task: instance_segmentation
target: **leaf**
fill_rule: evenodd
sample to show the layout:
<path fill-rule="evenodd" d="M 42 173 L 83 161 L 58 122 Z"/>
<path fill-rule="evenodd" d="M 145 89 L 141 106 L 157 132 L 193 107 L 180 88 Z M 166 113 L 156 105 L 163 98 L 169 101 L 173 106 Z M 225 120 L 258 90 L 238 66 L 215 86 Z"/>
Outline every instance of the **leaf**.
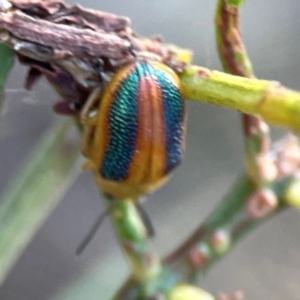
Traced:
<path fill-rule="evenodd" d="M 68 189 L 77 177 L 80 171 L 80 161 L 81 163 L 80 149 L 76 135 L 72 135 L 70 131 L 70 125 L 73 123 L 70 120 L 57 123 L 45 136 L 28 159 L 28 162 L 15 181 L 6 192 L 0 204 L 0 285 L 4 281 L 7 275 L 33 237 Z"/>
<path fill-rule="evenodd" d="M 14 61 L 14 51 L 6 46 L 2 44 L 0 44 L 0 59 L 1 63 L 0 68 L 0 85 L 1 89 L 2 89 L 5 82 L 12 67 L 13 67 Z"/>
<path fill-rule="evenodd" d="M 4 85 L 6 81 L 11 69 L 12 69 L 14 62 L 14 51 L 6 46 L 2 44 L 0 44 L 0 62 L 1 60 L 0 69 L 0 110 L 2 106 L 2 104 L 4 91 Z"/>

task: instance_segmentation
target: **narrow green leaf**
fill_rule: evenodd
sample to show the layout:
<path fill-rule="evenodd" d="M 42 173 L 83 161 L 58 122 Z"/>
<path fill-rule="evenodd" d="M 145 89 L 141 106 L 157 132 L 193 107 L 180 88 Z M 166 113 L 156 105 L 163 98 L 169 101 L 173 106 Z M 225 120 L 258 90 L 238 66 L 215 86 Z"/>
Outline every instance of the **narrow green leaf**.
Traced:
<path fill-rule="evenodd" d="M 71 120 L 60 122 L 49 131 L 33 152 L 27 163 L 15 181 L 7 191 L 0 204 L 0 284 L 4 281 L 8 273 L 38 230 L 80 172 L 81 157 L 78 143 L 78 139 L 71 134 L 70 130 Z"/>
<path fill-rule="evenodd" d="M 14 63 L 14 51 L 6 46 L 2 44 L 0 44 L 0 62 L 1 60 L 0 69 L 0 84 L 1 88 L 2 88 Z"/>

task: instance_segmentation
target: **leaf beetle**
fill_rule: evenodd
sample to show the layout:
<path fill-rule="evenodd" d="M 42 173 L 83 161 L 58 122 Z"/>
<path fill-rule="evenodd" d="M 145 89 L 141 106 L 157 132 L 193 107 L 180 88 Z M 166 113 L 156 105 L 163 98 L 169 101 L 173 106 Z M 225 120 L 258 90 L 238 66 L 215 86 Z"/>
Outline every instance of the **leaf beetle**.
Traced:
<path fill-rule="evenodd" d="M 167 66 L 151 57 L 143 56 L 137 56 L 134 62 L 130 63 L 118 70 L 104 89 L 98 88 L 91 94 L 82 111 L 80 117 L 85 129 L 82 150 L 84 155 L 88 160 L 84 166 L 85 169 L 91 169 L 95 175 L 95 180 L 102 192 L 117 200 L 135 199 L 144 194 L 154 191 L 165 183 L 173 169 L 181 163 L 183 156 L 185 137 L 185 123 L 186 119 L 185 102 L 181 94 L 180 81 L 176 73 Z"/>

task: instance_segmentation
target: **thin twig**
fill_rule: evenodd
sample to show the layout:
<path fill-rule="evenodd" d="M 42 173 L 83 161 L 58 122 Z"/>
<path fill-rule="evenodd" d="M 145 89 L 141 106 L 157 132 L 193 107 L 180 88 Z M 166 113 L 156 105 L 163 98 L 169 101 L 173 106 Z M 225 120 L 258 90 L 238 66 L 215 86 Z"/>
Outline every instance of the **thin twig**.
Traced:
<path fill-rule="evenodd" d="M 215 26 L 217 45 L 220 61 L 222 62 L 224 70 L 231 74 L 251 78 L 255 77 L 253 72 L 252 65 L 242 40 L 241 33 L 239 26 L 239 5 L 230 3 L 225 0 L 219 0 L 217 6 L 215 20 Z M 242 113 L 242 121 L 244 132 L 245 143 L 246 171 L 250 179 L 260 188 L 276 177 L 275 172 L 271 172 L 271 164 L 268 159 L 267 154 L 270 149 L 271 141 L 268 125 L 259 118 Z"/>

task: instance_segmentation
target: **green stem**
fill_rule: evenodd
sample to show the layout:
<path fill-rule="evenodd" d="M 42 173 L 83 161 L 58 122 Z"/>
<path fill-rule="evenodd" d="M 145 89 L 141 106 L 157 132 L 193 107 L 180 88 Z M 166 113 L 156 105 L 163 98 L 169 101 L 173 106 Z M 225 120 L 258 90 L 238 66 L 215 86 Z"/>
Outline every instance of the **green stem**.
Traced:
<path fill-rule="evenodd" d="M 284 201 L 285 192 L 295 178 L 291 176 L 275 183 L 269 187 L 269 192 L 273 193 L 278 202 L 276 207 L 269 213 L 256 217 L 250 214 L 247 208 L 249 201 L 255 190 L 255 186 L 245 177 L 239 180 L 224 199 L 213 211 L 203 224 L 177 249 L 171 255 L 166 258 L 165 263 L 170 266 L 173 271 L 179 273 L 184 280 L 189 280 L 193 281 L 208 270 L 218 260 L 231 251 L 233 247 L 240 239 L 244 237 L 253 229 L 273 216 L 277 214 L 287 207 Z"/>
<path fill-rule="evenodd" d="M 239 6 L 245 1 L 243 0 L 226 0 L 227 3 L 234 6 Z"/>
<path fill-rule="evenodd" d="M 216 12 L 215 17 L 215 30 L 217 46 L 219 57 L 225 71 L 234 75 L 246 77 L 254 77 L 252 66 L 246 50 L 242 40 L 241 34 L 239 26 L 239 12 L 237 4 L 233 4 L 227 3 L 230 1 L 222 0 L 218 0 Z"/>
<path fill-rule="evenodd" d="M 140 217 L 133 201 L 118 201 L 110 200 L 109 205 L 112 209 L 111 218 L 113 227 L 114 227 L 116 236 L 126 255 L 131 265 L 132 272 L 135 279 L 143 283 L 154 278 L 160 274 L 161 270 L 161 265 L 157 253 L 152 248 L 147 237 L 147 231 Z"/>
<path fill-rule="evenodd" d="M 117 300 L 158 299 L 162 296 L 167 294 L 175 285 L 179 283 L 180 276 L 170 271 L 169 268 L 163 268 L 158 255 L 153 249 L 148 239 L 146 229 L 133 201 L 121 201 L 107 200 L 107 205 L 112 212 L 110 215 L 112 223 L 117 239 L 123 250 L 131 266 L 132 274 L 112 299 Z"/>
<path fill-rule="evenodd" d="M 274 125 L 287 127 L 296 131 L 300 132 L 300 93 L 286 88 L 275 82 L 250 78 L 245 78 L 207 69 L 202 67 L 194 66 L 189 66 L 180 76 L 182 84 L 183 97 L 193 100 L 216 105 L 226 108 L 233 109 L 250 115 L 262 117 L 266 121 Z"/>
<path fill-rule="evenodd" d="M 255 77 L 250 60 L 242 40 L 239 24 L 239 6 L 242 2 L 236 3 L 232 3 L 232 1 L 218 0 L 215 19 L 215 27 L 217 46 L 219 57 L 226 72 L 236 75 L 251 78 Z M 271 144 L 271 140 L 268 126 L 259 118 L 242 113 L 242 121 L 244 130 L 245 144 L 246 170 L 249 177 L 256 185 L 259 189 L 273 179 L 276 175 L 274 165 L 272 173 L 272 164 L 267 155 Z"/>
<path fill-rule="evenodd" d="M 121 201 L 107 200 L 107 204 L 110 210 L 112 211 L 110 215 L 117 239 L 123 250 L 130 264 L 132 272 L 132 276 L 126 284 L 120 290 L 115 296 L 114 299 L 145 299 L 149 297 L 157 297 L 160 293 L 164 293 L 169 287 L 171 282 L 174 283 L 175 281 L 173 274 L 166 272 L 162 268 L 158 254 L 153 249 L 147 236 L 147 231 L 136 208 L 134 201 Z"/>

